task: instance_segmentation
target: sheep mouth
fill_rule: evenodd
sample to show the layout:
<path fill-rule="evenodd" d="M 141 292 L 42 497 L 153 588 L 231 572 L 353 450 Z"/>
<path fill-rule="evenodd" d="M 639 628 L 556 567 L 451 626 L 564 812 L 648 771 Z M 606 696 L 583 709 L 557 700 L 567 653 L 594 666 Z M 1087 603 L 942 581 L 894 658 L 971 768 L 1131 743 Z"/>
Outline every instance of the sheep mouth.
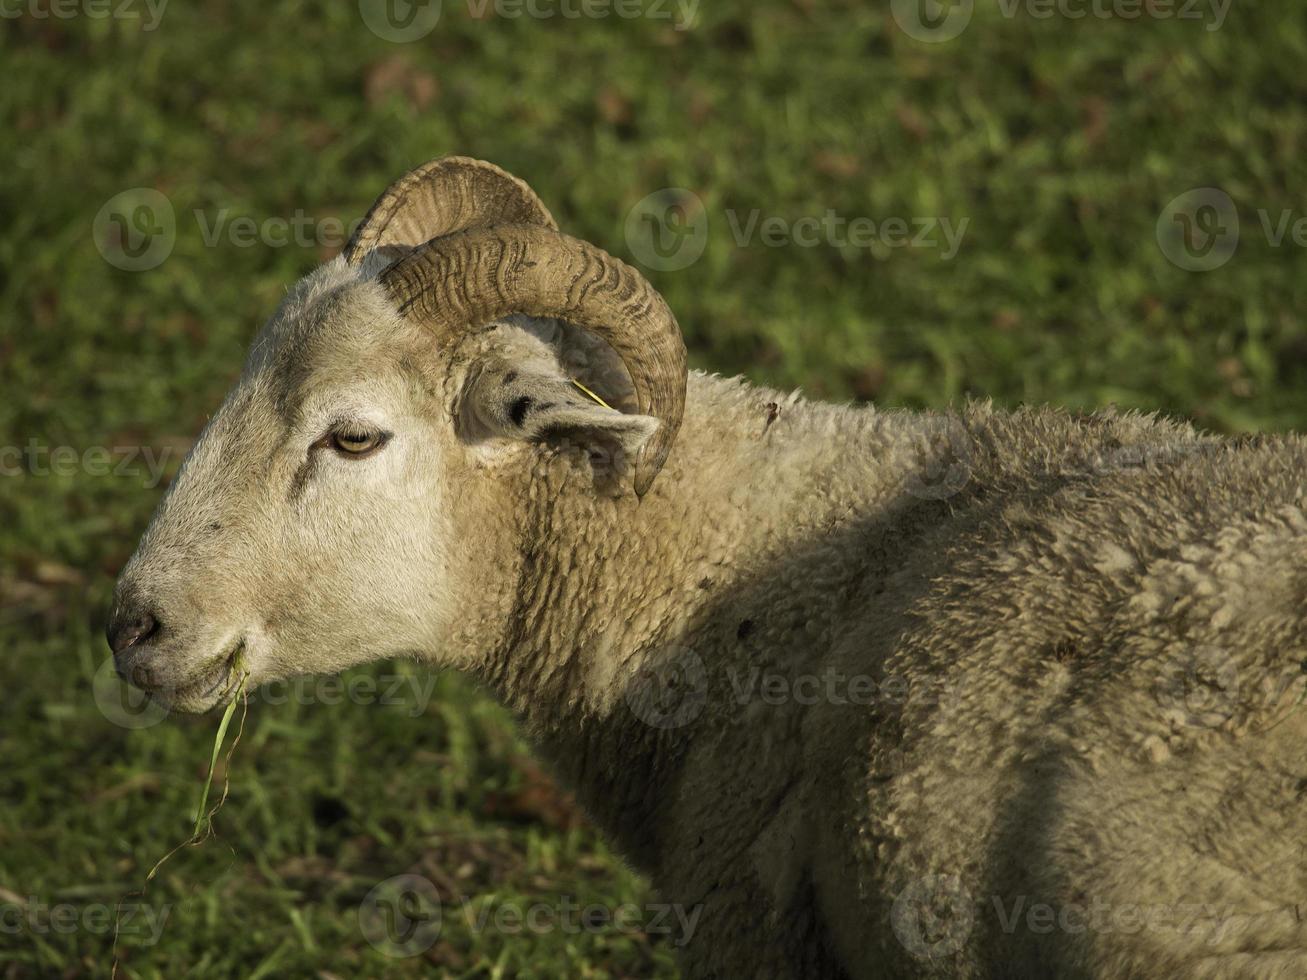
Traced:
<path fill-rule="evenodd" d="M 164 698 L 173 708 L 190 713 L 201 713 L 226 702 L 234 695 L 237 687 L 236 667 L 238 659 L 246 649 L 247 639 L 243 636 L 202 668 L 197 679 L 164 694 Z"/>

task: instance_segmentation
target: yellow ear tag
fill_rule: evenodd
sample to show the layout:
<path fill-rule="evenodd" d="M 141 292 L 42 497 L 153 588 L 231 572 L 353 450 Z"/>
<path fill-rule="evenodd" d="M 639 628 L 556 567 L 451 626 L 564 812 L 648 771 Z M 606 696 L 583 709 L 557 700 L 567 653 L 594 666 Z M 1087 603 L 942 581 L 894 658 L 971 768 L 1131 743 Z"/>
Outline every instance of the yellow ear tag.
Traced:
<path fill-rule="evenodd" d="M 569 379 L 573 385 L 603 407 L 611 410 L 611 407 L 600 397 L 576 379 Z"/>

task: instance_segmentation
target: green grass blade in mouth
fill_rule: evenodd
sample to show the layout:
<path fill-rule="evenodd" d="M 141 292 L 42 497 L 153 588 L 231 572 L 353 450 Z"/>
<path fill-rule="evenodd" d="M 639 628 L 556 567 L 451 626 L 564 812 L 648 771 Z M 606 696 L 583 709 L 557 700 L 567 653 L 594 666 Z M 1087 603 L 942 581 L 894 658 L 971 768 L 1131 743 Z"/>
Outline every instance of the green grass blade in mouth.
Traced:
<path fill-rule="evenodd" d="M 229 788 L 229 765 L 232 756 L 241 739 L 248 710 L 248 699 L 245 688 L 250 674 L 244 666 L 242 652 L 238 651 L 234 660 L 231 678 L 238 678 L 236 689 L 225 709 L 215 736 L 209 765 L 196 812 L 191 836 L 164 855 L 149 871 L 140 890 L 123 896 L 116 909 L 112 953 L 111 980 L 116 980 L 118 961 L 118 943 L 123 900 L 134 895 L 143 896 L 147 887 L 166 863 L 179 851 L 188 846 L 197 846 L 212 836 L 212 819 L 227 799 Z M 231 721 L 239 702 L 244 708 L 238 732 L 227 753 L 222 796 L 212 809 L 207 808 L 217 763 Z"/>
<path fill-rule="evenodd" d="M 212 813 L 206 811 L 216 766 L 229 725 L 238 703 L 244 701 L 243 696 L 248 673 L 243 667 L 242 658 L 238 652 L 232 676 L 239 676 L 238 686 L 234 696 L 230 699 L 225 709 L 216 734 L 212 750 L 210 762 L 195 815 L 192 840 L 198 842 L 203 827 L 206 837 L 211 825 L 212 816 L 223 805 L 221 800 Z M 223 801 L 227 795 L 224 789 Z"/>

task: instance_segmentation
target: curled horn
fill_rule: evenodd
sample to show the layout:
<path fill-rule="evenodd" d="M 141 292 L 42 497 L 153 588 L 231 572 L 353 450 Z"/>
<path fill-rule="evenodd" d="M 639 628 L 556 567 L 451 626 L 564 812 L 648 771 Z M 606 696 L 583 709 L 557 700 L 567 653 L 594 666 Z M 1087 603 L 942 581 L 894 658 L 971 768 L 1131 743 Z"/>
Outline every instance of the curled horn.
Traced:
<path fill-rule="evenodd" d="M 661 423 L 635 460 L 635 492 L 642 498 L 664 464 L 681 423 L 686 391 L 686 352 L 678 324 L 662 297 L 637 271 L 593 245 L 558 232 L 547 222 L 507 223 L 456 231 L 436 237 L 405 255 L 380 274 L 379 280 L 405 317 L 421 321 L 443 339 L 451 341 L 511 313 L 562 319 L 592 332 L 608 343 L 624 364 L 632 381 L 640 413 L 656 417 Z"/>
<path fill-rule="evenodd" d="M 431 161 L 400 178 L 381 194 L 351 237 L 344 250 L 346 261 L 356 267 L 370 251 L 385 247 L 416 248 L 431 239 L 473 227 L 499 223 L 528 224 L 556 230 L 557 226 L 549 211 L 525 182 L 490 163 L 464 157 L 451 156 Z"/>

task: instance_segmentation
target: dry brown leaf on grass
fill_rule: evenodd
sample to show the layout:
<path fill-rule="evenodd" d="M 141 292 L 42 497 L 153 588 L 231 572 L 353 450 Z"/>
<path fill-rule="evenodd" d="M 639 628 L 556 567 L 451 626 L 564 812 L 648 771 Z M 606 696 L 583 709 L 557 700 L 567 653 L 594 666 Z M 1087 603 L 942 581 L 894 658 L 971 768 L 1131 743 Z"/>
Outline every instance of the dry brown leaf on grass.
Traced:
<path fill-rule="evenodd" d="M 584 825 L 585 821 L 573 795 L 563 790 L 538 766 L 526 759 L 519 759 L 513 764 L 522 777 L 522 784 L 510 791 L 487 793 L 483 811 L 487 816 L 518 822 L 538 823 L 551 828 L 561 830 L 575 829 Z"/>
<path fill-rule="evenodd" d="M 110 802 L 125 797 L 140 794 L 152 794 L 158 791 L 162 781 L 157 773 L 136 773 L 121 782 L 87 794 L 85 799 L 88 804 L 98 804 Z"/>
<path fill-rule="evenodd" d="M 596 105 L 600 116 L 603 121 L 611 125 L 625 124 L 630 122 L 633 115 L 632 104 L 622 93 L 612 86 L 606 86 L 599 91 L 596 97 Z"/>
<path fill-rule="evenodd" d="M 366 68 L 363 81 L 364 96 L 368 104 L 374 107 L 397 95 L 401 97 L 413 108 L 420 111 L 429 107 L 440 95 L 439 83 L 435 76 L 414 66 L 408 59 L 400 55 L 393 55 L 374 63 Z"/>
<path fill-rule="evenodd" d="M 841 179 L 847 179 L 857 175 L 860 171 L 861 167 L 860 161 L 854 154 L 850 153 L 828 150 L 821 150 L 812 155 L 811 164 L 814 171 L 825 176 Z"/>
<path fill-rule="evenodd" d="M 913 107 L 906 103 L 900 103 L 896 108 L 895 112 L 896 118 L 903 130 L 915 139 L 921 141 L 928 137 L 929 127 L 927 120 Z"/>

